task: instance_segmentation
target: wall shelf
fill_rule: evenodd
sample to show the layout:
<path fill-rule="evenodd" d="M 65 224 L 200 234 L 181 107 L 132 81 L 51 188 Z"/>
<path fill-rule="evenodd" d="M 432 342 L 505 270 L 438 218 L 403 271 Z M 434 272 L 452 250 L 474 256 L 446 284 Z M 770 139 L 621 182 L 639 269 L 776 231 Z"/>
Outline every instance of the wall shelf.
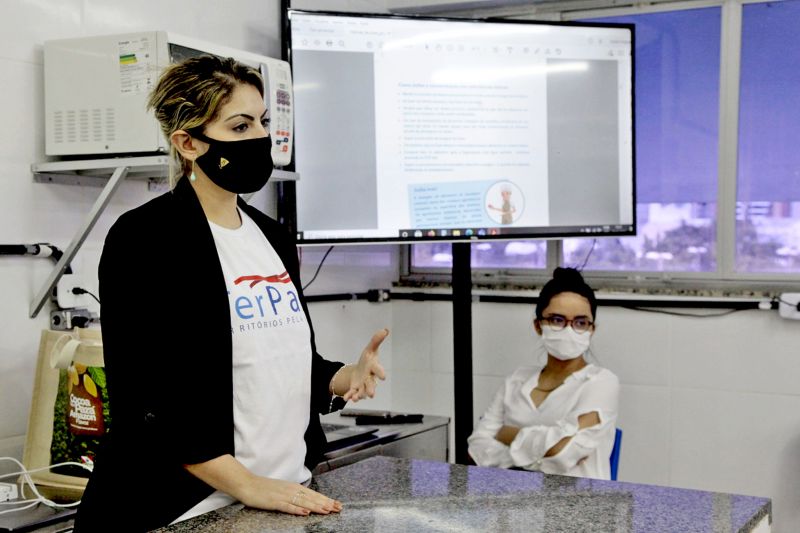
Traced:
<path fill-rule="evenodd" d="M 159 182 L 166 180 L 168 176 L 168 158 L 165 154 L 158 156 L 151 156 L 65 161 L 58 161 L 33 164 L 31 168 L 35 182 L 44 183 L 54 183 L 72 185 L 85 185 L 105 187 L 109 184 L 111 177 L 117 168 L 125 167 L 129 169 L 126 177 L 130 179 L 142 179 Z"/>
<path fill-rule="evenodd" d="M 169 172 L 169 157 L 164 155 L 47 162 L 33 164 L 31 168 L 35 182 L 103 187 L 90 211 L 30 306 L 30 318 L 36 317 L 97 221 L 121 183 L 125 179 L 148 180 L 148 188 L 153 188 L 166 190 L 166 183 Z M 275 169 L 270 180 L 277 181 L 297 181 L 299 177 L 298 173 Z M 242 195 L 247 202 L 250 195 Z"/>

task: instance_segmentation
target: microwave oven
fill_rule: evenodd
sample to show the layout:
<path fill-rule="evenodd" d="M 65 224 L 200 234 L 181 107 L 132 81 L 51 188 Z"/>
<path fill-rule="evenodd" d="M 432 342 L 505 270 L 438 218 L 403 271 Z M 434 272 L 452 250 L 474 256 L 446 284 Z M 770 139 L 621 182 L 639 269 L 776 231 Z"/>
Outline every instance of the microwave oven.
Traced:
<path fill-rule="evenodd" d="M 44 42 L 45 149 L 47 156 L 108 155 L 138 155 L 169 152 L 169 144 L 152 112 L 146 109 L 148 97 L 164 68 L 183 59 L 203 54 L 230 57 L 259 70 L 265 82 L 265 103 L 269 112 L 273 162 L 277 167 L 290 163 L 293 141 L 293 96 L 290 66 L 287 62 L 249 52 L 217 45 L 163 31 L 144 31 L 132 33 L 53 40 Z"/>

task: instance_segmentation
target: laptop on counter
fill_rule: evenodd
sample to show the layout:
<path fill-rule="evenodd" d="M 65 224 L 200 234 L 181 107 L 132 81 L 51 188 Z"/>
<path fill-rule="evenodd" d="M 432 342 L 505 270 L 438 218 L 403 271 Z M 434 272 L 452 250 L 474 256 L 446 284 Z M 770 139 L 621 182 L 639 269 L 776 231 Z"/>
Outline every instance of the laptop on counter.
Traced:
<path fill-rule="evenodd" d="M 73 519 L 77 511 L 77 508 L 72 508 L 56 510 L 41 503 L 32 508 L 10 513 L 4 515 L 0 515 L 0 532 L 10 532 L 19 533 L 36 531 L 46 526 L 65 522 L 62 528 L 54 527 L 49 531 L 71 531 L 71 522 L 66 524 L 66 521 Z M 9 506 L 3 505 L 0 509 L 7 510 L 14 508 L 13 504 Z"/>
<path fill-rule="evenodd" d="M 379 428 L 362 426 L 322 423 L 322 428 L 328 443 L 326 447 L 326 451 L 330 451 L 361 442 L 373 439 Z"/>

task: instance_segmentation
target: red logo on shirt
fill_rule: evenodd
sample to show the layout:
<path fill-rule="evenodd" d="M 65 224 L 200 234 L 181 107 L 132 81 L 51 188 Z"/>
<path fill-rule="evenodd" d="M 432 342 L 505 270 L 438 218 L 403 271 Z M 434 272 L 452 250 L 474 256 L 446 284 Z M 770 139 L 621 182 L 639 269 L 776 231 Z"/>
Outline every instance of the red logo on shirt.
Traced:
<path fill-rule="evenodd" d="M 248 281 L 252 282 L 248 285 L 252 288 L 260 282 L 275 283 L 291 283 L 291 278 L 285 270 L 283 273 L 277 275 L 265 276 L 254 275 L 246 276 L 241 276 L 234 281 L 235 285 Z"/>

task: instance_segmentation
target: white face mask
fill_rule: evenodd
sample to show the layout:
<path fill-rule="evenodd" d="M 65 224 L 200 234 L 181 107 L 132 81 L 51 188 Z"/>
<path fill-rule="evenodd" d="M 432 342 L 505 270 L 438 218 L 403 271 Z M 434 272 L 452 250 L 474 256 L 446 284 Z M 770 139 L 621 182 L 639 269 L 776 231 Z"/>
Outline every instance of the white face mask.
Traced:
<path fill-rule="evenodd" d="M 580 333 L 575 332 L 571 326 L 567 326 L 560 330 L 554 330 L 550 325 L 541 325 L 542 337 L 545 348 L 549 354 L 558 359 L 563 361 L 576 358 L 584 354 L 589 348 L 591 336 L 591 331 L 587 331 Z"/>

